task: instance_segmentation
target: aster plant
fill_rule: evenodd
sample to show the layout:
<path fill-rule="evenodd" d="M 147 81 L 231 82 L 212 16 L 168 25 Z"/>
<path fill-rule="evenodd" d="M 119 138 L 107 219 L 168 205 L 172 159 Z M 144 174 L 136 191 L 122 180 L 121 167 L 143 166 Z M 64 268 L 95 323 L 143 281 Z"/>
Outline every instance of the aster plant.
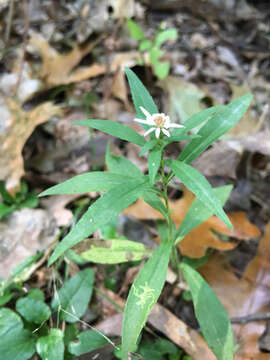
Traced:
<path fill-rule="evenodd" d="M 90 262 L 113 264 L 134 260 L 148 259 L 138 274 L 130 290 L 125 307 L 122 334 L 121 356 L 123 360 L 131 359 L 136 350 L 139 336 L 153 307 L 157 301 L 165 284 L 167 269 L 170 263 L 178 277 L 182 276 L 189 286 L 196 316 L 205 339 L 218 360 L 232 360 L 234 349 L 233 333 L 227 313 L 210 287 L 196 270 L 184 261 L 180 261 L 178 244 L 190 232 L 211 216 L 216 215 L 231 229 L 232 225 L 223 208 L 232 188 L 230 185 L 212 188 L 205 177 L 189 164 L 215 141 L 236 124 L 246 111 L 253 97 L 248 94 L 237 99 L 225 106 L 210 107 L 190 117 L 183 125 L 171 123 L 169 116 L 159 112 L 151 96 L 134 72 L 127 68 L 126 73 L 131 90 L 133 101 L 137 114 L 135 121 L 140 123 L 146 131 L 144 137 L 129 127 L 114 121 L 95 119 L 80 121 L 74 124 L 90 127 L 135 144 L 141 147 L 140 156 L 148 152 L 148 174 L 144 174 L 131 162 L 126 158 L 112 155 L 108 146 L 106 154 L 106 164 L 109 172 L 96 171 L 76 176 L 43 192 L 40 196 L 81 193 L 92 191 L 105 191 L 102 195 L 92 204 L 77 223 L 56 247 L 48 262 L 50 266 L 64 256 L 70 256 L 72 247 L 92 235 L 94 231 L 100 229 L 140 197 L 147 203 L 163 215 L 164 221 L 157 224 L 162 242 L 154 251 L 137 242 L 120 239 L 112 239 L 108 242 L 92 242 L 88 249 L 80 253 L 80 259 Z M 168 198 L 168 185 L 175 176 L 194 194 L 195 198 L 179 228 L 176 228 L 172 221 Z M 171 143 L 184 140 L 190 141 L 176 159 L 165 158 L 164 149 Z M 199 125 L 200 129 L 196 134 L 192 133 Z"/>

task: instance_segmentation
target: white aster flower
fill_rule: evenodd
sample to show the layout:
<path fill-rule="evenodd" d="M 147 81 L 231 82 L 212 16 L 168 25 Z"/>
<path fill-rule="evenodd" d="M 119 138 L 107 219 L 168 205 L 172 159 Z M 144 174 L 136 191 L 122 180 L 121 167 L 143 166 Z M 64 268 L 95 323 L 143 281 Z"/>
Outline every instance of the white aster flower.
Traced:
<path fill-rule="evenodd" d="M 145 109 L 141 106 L 140 107 L 141 111 L 143 112 L 146 117 L 146 120 L 135 118 L 134 121 L 151 126 L 151 128 L 146 131 L 144 135 L 145 137 L 154 131 L 155 131 L 155 134 L 156 138 L 159 138 L 161 132 L 168 137 L 170 137 L 170 132 L 167 130 L 170 128 L 182 128 L 185 126 L 170 122 L 170 118 L 169 116 L 164 114 L 165 113 L 157 113 L 152 115 Z"/>

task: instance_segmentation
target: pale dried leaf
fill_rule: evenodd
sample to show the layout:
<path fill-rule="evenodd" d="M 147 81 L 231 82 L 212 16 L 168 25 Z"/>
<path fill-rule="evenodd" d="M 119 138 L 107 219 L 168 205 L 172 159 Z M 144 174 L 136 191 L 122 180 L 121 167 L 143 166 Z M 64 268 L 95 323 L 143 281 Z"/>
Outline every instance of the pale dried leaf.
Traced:
<path fill-rule="evenodd" d="M 0 179 L 6 181 L 6 186 L 9 191 L 13 191 L 19 187 L 20 179 L 24 173 L 24 166 L 22 154 L 22 150 L 25 143 L 34 130 L 38 125 L 48 121 L 52 116 L 61 115 L 60 108 L 49 102 L 44 103 L 29 111 L 26 111 L 21 108 L 21 104 L 10 98 L 3 99 L 5 103 L 4 108 L 5 115 L 0 130 L 0 166 L 1 170 Z"/>
<path fill-rule="evenodd" d="M 9 216 L 7 220 L 1 221 L 0 226 L 0 277 L 7 279 L 15 267 L 21 263 L 28 257 L 35 254 L 38 251 L 45 249 L 54 241 L 58 231 L 55 220 L 46 210 L 38 209 L 30 209 L 26 208 L 19 211 L 15 211 Z"/>

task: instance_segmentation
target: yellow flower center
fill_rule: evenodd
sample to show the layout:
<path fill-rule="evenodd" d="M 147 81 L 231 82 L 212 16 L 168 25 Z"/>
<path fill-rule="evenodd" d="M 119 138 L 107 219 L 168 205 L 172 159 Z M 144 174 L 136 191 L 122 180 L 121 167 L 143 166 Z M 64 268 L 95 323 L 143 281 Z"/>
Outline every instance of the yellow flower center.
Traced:
<path fill-rule="evenodd" d="M 154 118 L 155 126 L 161 128 L 164 126 L 165 121 L 163 116 L 161 115 L 159 115 Z"/>

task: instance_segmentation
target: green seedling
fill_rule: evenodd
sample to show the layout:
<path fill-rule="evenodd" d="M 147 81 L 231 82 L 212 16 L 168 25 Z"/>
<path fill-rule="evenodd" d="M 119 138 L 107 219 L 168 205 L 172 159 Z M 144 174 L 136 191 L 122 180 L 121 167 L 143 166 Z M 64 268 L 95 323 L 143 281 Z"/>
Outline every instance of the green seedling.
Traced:
<path fill-rule="evenodd" d="M 166 78 L 169 73 L 170 69 L 170 63 L 167 61 L 162 61 L 163 52 L 161 48 L 163 44 L 167 41 L 172 41 L 176 40 L 178 36 L 178 31 L 174 28 L 164 29 L 164 25 L 162 22 L 153 39 L 149 39 L 145 34 L 139 25 L 135 23 L 132 19 L 127 19 L 127 24 L 130 36 L 139 42 L 138 46 L 139 50 L 143 55 L 146 54 L 149 56 L 149 59 L 154 71 L 154 74 L 160 79 Z M 142 55 L 142 60 L 144 57 Z"/>

